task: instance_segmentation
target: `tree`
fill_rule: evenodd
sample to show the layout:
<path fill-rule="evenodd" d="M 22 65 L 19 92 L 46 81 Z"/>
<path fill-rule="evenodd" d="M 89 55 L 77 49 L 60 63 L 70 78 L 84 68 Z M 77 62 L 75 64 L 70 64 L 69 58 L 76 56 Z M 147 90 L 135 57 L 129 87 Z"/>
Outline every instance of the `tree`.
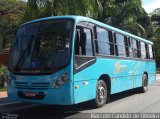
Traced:
<path fill-rule="evenodd" d="M 27 8 L 24 19 L 26 20 L 26 21 L 49 16 L 66 15 L 78 15 L 85 16 L 97 19 L 98 15 L 101 14 L 101 10 L 102 6 L 101 5 L 100 0 L 66 0 L 28 0 L 27 4 Z"/>
<path fill-rule="evenodd" d="M 108 15 L 105 19 L 104 17 L 104 22 L 116 27 L 120 28 L 121 29 L 144 38 L 148 38 L 151 37 L 152 26 L 151 21 L 148 15 L 142 7 L 142 5 L 141 0 L 117 0 L 114 2 L 112 2 L 110 9 L 111 9 L 110 12 L 107 12 Z M 109 8 L 107 5 L 106 8 Z"/>
<path fill-rule="evenodd" d="M 152 20 L 152 22 L 154 26 L 154 41 L 155 47 L 156 57 L 156 61 L 158 65 L 159 68 L 160 66 L 160 46 L 159 48 L 160 40 L 160 8 L 155 9 L 152 13 L 151 11 L 150 15 Z"/>
<path fill-rule="evenodd" d="M 3 47 L 7 45 L 7 46 L 10 45 L 11 41 L 13 38 L 14 31 L 18 26 L 21 22 L 21 17 L 22 19 L 25 9 L 25 3 L 21 1 L 15 0 L 1 0 L 0 3 L 0 7 L 1 5 L 0 10 L 0 45 L 1 43 L 0 49 L 2 49 L 2 45 L 3 43 Z"/>

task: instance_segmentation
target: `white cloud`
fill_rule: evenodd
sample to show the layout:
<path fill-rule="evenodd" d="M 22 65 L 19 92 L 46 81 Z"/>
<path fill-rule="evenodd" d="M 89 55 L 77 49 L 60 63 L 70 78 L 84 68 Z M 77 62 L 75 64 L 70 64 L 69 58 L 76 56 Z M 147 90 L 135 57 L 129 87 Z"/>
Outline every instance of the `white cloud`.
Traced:
<path fill-rule="evenodd" d="M 158 8 L 160 8 L 160 0 L 150 0 L 152 1 L 147 4 L 144 4 L 142 5 L 144 9 L 145 9 L 147 13 L 150 13 L 154 10 Z"/>

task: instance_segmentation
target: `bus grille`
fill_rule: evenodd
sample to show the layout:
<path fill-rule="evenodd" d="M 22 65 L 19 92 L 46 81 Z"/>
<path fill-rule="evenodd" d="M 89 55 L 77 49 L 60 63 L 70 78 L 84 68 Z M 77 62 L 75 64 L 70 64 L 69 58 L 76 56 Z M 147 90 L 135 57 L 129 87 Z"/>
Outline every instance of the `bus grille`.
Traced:
<path fill-rule="evenodd" d="M 47 82 L 42 83 L 32 82 L 15 82 L 14 85 L 16 88 L 21 89 L 35 89 L 44 90 L 49 88 L 50 83 L 45 83 Z"/>

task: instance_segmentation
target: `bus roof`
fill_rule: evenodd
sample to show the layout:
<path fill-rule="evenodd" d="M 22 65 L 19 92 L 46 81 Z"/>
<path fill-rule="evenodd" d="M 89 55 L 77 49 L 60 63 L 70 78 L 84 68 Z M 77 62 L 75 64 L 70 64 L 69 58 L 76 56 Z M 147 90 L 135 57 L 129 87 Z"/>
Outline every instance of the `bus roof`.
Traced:
<path fill-rule="evenodd" d="M 87 17 L 82 16 L 78 16 L 70 15 L 72 16 L 67 15 L 65 16 L 55 16 L 43 18 L 38 19 L 34 20 L 31 21 L 23 24 L 24 25 L 35 22 L 47 20 L 56 19 L 74 19 L 76 24 L 81 21 L 90 22 L 100 26 L 104 27 L 108 29 L 122 34 L 128 36 L 132 38 L 134 38 L 138 40 L 143 41 L 147 43 L 153 44 L 154 43 L 150 41 L 145 39 L 132 34 L 127 32 L 111 26 L 106 24 L 92 19 Z"/>

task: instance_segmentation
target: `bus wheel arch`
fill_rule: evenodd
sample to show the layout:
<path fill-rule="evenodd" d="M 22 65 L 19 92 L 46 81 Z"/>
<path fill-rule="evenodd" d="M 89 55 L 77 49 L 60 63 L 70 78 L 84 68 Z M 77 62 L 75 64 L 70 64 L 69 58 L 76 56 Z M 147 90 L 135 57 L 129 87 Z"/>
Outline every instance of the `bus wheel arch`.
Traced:
<path fill-rule="evenodd" d="M 106 83 L 108 92 L 108 97 L 107 102 L 110 102 L 110 98 L 111 90 L 111 79 L 109 75 L 108 74 L 104 74 L 100 76 L 99 79 L 100 80 L 102 80 Z"/>
<path fill-rule="evenodd" d="M 98 108 L 104 106 L 106 103 L 107 102 L 111 101 L 110 100 L 110 89 L 111 85 L 110 78 L 108 75 L 101 75 L 97 81 L 96 88 L 96 96 L 94 100 L 93 99 L 93 103 L 94 107 Z"/>
<path fill-rule="evenodd" d="M 149 79 L 148 72 L 146 71 L 143 73 L 147 75 L 147 79 Z"/>

